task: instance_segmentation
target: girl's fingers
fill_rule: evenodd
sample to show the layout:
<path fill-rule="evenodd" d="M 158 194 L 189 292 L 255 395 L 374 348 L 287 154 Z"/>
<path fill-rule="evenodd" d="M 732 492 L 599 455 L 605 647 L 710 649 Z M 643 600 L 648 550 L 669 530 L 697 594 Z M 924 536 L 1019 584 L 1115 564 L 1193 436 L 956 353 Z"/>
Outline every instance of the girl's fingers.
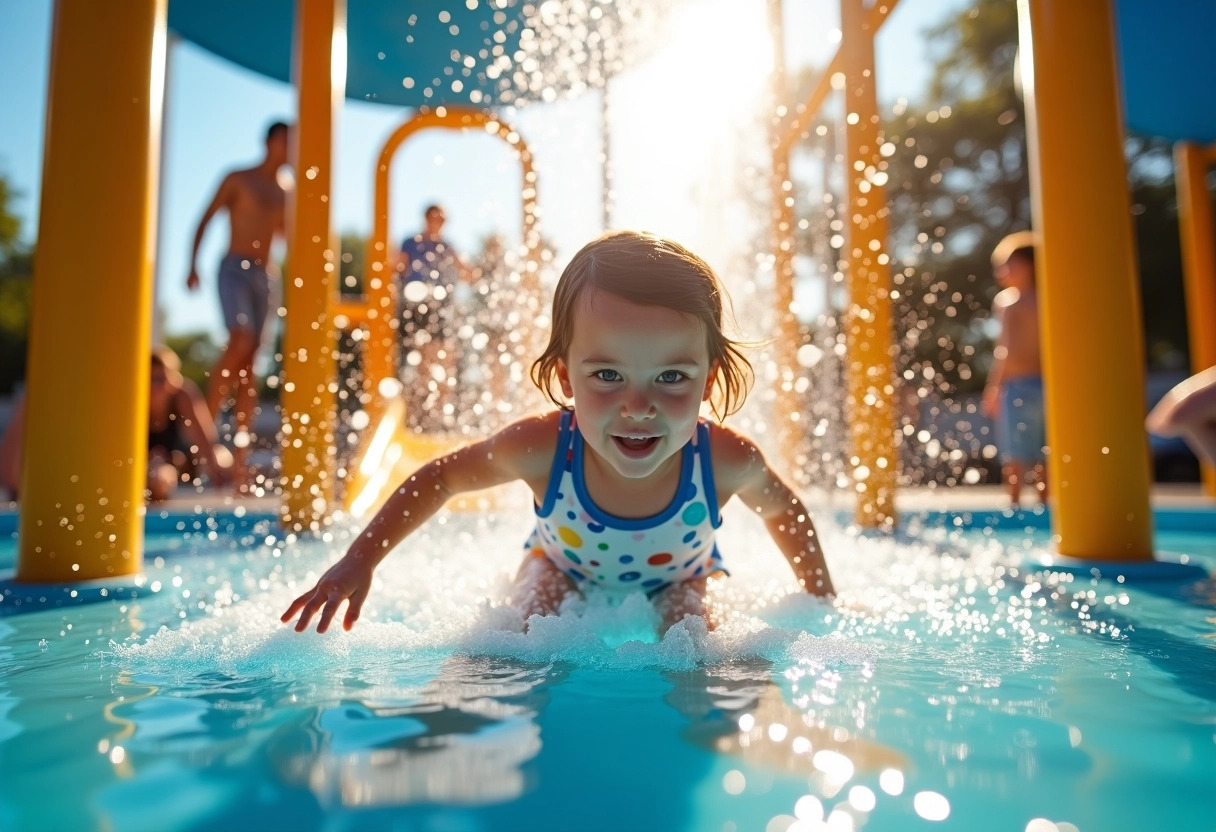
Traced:
<path fill-rule="evenodd" d="M 347 590 L 336 585 L 337 582 L 324 580 L 311 590 L 296 598 L 279 619 L 286 624 L 298 613 L 299 617 L 294 628 L 299 633 L 307 629 L 314 615 L 320 611 L 317 627 L 318 634 L 326 632 L 343 601 L 349 601 L 347 611 L 343 623 L 345 629 L 349 630 L 358 618 L 369 591 L 368 587 L 358 587 L 348 598 Z"/>
<path fill-rule="evenodd" d="M 348 605 L 343 625 L 346 630 L 351 629 L 361 613 L 362 606 L 366 599 L 368 594 L 368 588 L 364 587 L 357 590 L 351 596 L 348 601 Z"/>
<path fill-rule="evenodd" d="M 296 632 L 302 632 L 306 630 L 311 619 L 323 602 L 322 597 L 319 592 L 315 591 L 308 600 L 300 613 L 299 619 L 295 626 Z"/>
<path fill-rule="evenodd" d="M 317 628 L 317 633 L 322 633 L 326 632 L 340 605 L 345 598 L 344 594 L 336 590 L 330 593 L 321 614 Z"/>
<path fill-rule="evenodd" d="M 300 596 L 293 601 L 285 613 L 282 614 L 280 620 L 286 624 L 304 604 L 307 598 L 311 596 L 312 590 Z"/>

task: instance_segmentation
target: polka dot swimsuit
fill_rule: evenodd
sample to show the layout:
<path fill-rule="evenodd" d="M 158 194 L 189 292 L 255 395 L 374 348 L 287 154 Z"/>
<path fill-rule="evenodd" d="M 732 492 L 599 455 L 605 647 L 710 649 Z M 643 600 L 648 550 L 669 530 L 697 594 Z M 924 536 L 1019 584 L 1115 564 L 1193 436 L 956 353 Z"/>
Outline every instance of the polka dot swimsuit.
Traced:
<path fill-rule="evenodd" d="M 692 439 L 682 450 L 682 467 L 676 496 L 668 506 L 652 517 L 633 519 L 614 517 L 596 506 L 586 491 L 584 469 L 584 441 L 570 411 L 562 412 L 559 439 L 543 505 L 536 508 L 538 523 L 524 547 L 534 557 L 545 557 L 575 581 L 618 590 L 640 590 L 652 595 L 672 584 L 725 571 L 713 537 L 721 523 L 710 461 L 708 426 L 700 421 Z"/>

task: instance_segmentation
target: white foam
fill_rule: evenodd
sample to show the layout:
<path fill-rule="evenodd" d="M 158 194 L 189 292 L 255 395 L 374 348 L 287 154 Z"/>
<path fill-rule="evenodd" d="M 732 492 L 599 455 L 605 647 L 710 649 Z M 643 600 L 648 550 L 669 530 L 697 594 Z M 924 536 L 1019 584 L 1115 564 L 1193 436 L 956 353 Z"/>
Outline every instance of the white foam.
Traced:
<path fill-rule="evenodd" d="M 689 618 L 659 636 L 660 619 L 651 602 L 640 592 L 623 596 L 592 589 L 586 597 L 570 595 L 556 616 L 533 616 L 525 630 L 520 614 L 505 604 L 531 518 L 517 514 L 504 516 L 453 514 L 434 520 L 381 564 L 362 618 L 349 633 L 336 621 L 327 634 L 295 633 L 276 617 L 341 554 L 350 531 L 335 536 L 344 543 L 327 546 L 313 542 L 285 546 L 281 558 L 273 559 L 270 549 L 244 559 L 242 575 L 226 576 L 206 616 L 163 627 L 149 637 L 112 647 L 118 661 L 138 671 L 193 675 L 208 672 L 281 676 L 387 666 L 419 651 L 493 656 L 535 663 L 566 662 L 580 666 L 685 668 L 731 659 L 760 658 L 784 662 L 792 645 L 804 651 L 809 631 L 829 630 L 830 603 L 802 595 L 776 550 L 765 551 L 742 529 L 722 535 L 721 544 L 734 575 L 717 598 L 726 610 L 725 623 L 712 633 L 701 618 Z M 183 562 L 183 587 L 201 584 L 205 576 L 191 574 L 191 563 Z M 256 589 L 259 565 L 270 574 L 267 589 Z M 222 604 L 235 585 L 241 600 Z M 763 619 L 767 611 L 781 620 L 774 628 Z M 223 564 L 211 561 L 207 566 L 223 570 Z"/>
<path fill-rule="evenodd" d="M 915 539 L 863 535 L 820 518 L 816 520 L 839 596 L 831 602 L 804 594 L 757 519 L 741 509 L 728 510 L 718 541 L 731 574 L 712 599 L 725 611 L 723 623 L 711 633 L 700 618 L 688 618 L 659 637 L 659 616 L 643 594 L 621 596 L 599 591 L 567 598 L 558 615 L 531 618 L 526 629 L 519 613 L 506 604 L 532 518 L 526 513 L 442 515 L 436 518 L 382 563 L 362 617 L 350 633 L 340 629 L 341 612 L 327 634 L 297 633 L 279 622 L 278 615 L 342 554 L 351 530 L 338 530 L 334 545 L 313 542 L 285 545 L 277 558 L 269 548 L 244 555 L 226 576 L 221 558 L 179 562 L 184 588 L 208 595 L 207 613 L 112 649 L 118 661 L 133 671 L 193 675 L 210 672 L 294 678 L 353 669 L 386 672 L 420 654 L 491 656 L 531 663 L 563 662 L 591 667 L 683 669 L 725 661 L 759 657 L 781 665 L 860 666 L 876 662 L 875 650 L 854 636 L 887 632 L 906 642 L 910 618 L 922 631 L 953 632 L 973 626 L 976 608 L 965 601 L 969 585 L 988 581 L 1003 552 L 1000 546 L 961 548 L 947 531 L 928 530 Z"/>

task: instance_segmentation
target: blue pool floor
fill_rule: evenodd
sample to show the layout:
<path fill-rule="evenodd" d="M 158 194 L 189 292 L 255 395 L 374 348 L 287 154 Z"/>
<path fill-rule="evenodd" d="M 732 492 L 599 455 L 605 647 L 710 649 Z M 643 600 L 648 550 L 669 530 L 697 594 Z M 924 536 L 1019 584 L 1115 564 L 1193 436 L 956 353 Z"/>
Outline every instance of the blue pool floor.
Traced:
<path fill-rule="evenodd" d="M 644 604 L 577 605 L 524 636 L 493 601 L 509 557 L 486 569 L 487 552 L 525 531 L 526 519 L 451 517 L 410 551 L 392 555 L 366 619 L 353 633 L 297 636 L 276 625 L 282 601 L 341 552 L 341 541 L 289 543 L 276 537 L 266 518 L 247 511 L 245 518 L 166 515 L 150 521 L 144 595 L 0 616 L 0 830 L 413 829 L 423 830 L 588 829 L 786 830 L 1025 829 L 1038 819 L 1061 830 L 1211 829 L 1210 795 L 1216 784 L 1216 587 L 1211 580 L 1130 585 L 1115 579 L 1026 571 L 1018 554 L 1047 542 L 1046 517 L 985 512 L 917 515 L 895 540 L 870 537 L 830 521 L 821 524 L 840 592 L 833 606 L 785 593 L 786 576 L 769 551 L 752 552 L 746 527 L 724 536 L 735 572 L 728 601 L 742 611 L 734 630 L 707 635 L 694 629 L 658 639 Z M 1160 543 L 1216 568 L 1216 526 L 1204 511 L 1159 511 Z M 0 566 L 13 555 L 11 536 L 0 548 Z"/>

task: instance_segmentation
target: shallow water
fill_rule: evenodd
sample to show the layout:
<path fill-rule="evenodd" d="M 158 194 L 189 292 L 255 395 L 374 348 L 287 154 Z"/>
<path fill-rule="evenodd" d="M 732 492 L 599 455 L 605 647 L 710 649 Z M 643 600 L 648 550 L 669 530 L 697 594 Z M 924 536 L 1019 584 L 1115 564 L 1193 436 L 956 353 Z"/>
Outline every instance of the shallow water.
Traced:
<path fill-rule="evenodd" d="M 526 513 L 441 515 L 381 566 L 377 586 L 355 631 L 297 635 L 278 624 L 277 614 L 344 549 L 344 528 L 325 541 L 278 539 L 251 518 L 177 527 L 171 517 L 148 539 L 147 582 L 140 597 L 0 617 L 0 830 L 405 829 L 431 830 L 570 829 L 1036 829 L 1211 829 L 1216 767 L 1216 588 L 1212 581 L 1134 585 L 1025 570 L 1023 554 L 1048 539 L 1040 520 L 977 515 L 959 527 L 951 516 L 911 522 L 898 538 L 870 537 L 819 519 L 839 597 L 831 604 L 796 594 L 788 570 L 754 518 L 728 510 L 721 541 L 732 575 L 720 596 L 727 622 L 711 634 L 694 618 L 658 639 L 654 612 L 642 596 L 572 600 L 557 617 L 533 621 L 528 633 L 503 599 L 530 521 Z M 1216 568 L 1216 534 L 1162 532 L 1157 543 Z M 12 561 L 12 541 L 0 547 L 0 567 Z"/>

